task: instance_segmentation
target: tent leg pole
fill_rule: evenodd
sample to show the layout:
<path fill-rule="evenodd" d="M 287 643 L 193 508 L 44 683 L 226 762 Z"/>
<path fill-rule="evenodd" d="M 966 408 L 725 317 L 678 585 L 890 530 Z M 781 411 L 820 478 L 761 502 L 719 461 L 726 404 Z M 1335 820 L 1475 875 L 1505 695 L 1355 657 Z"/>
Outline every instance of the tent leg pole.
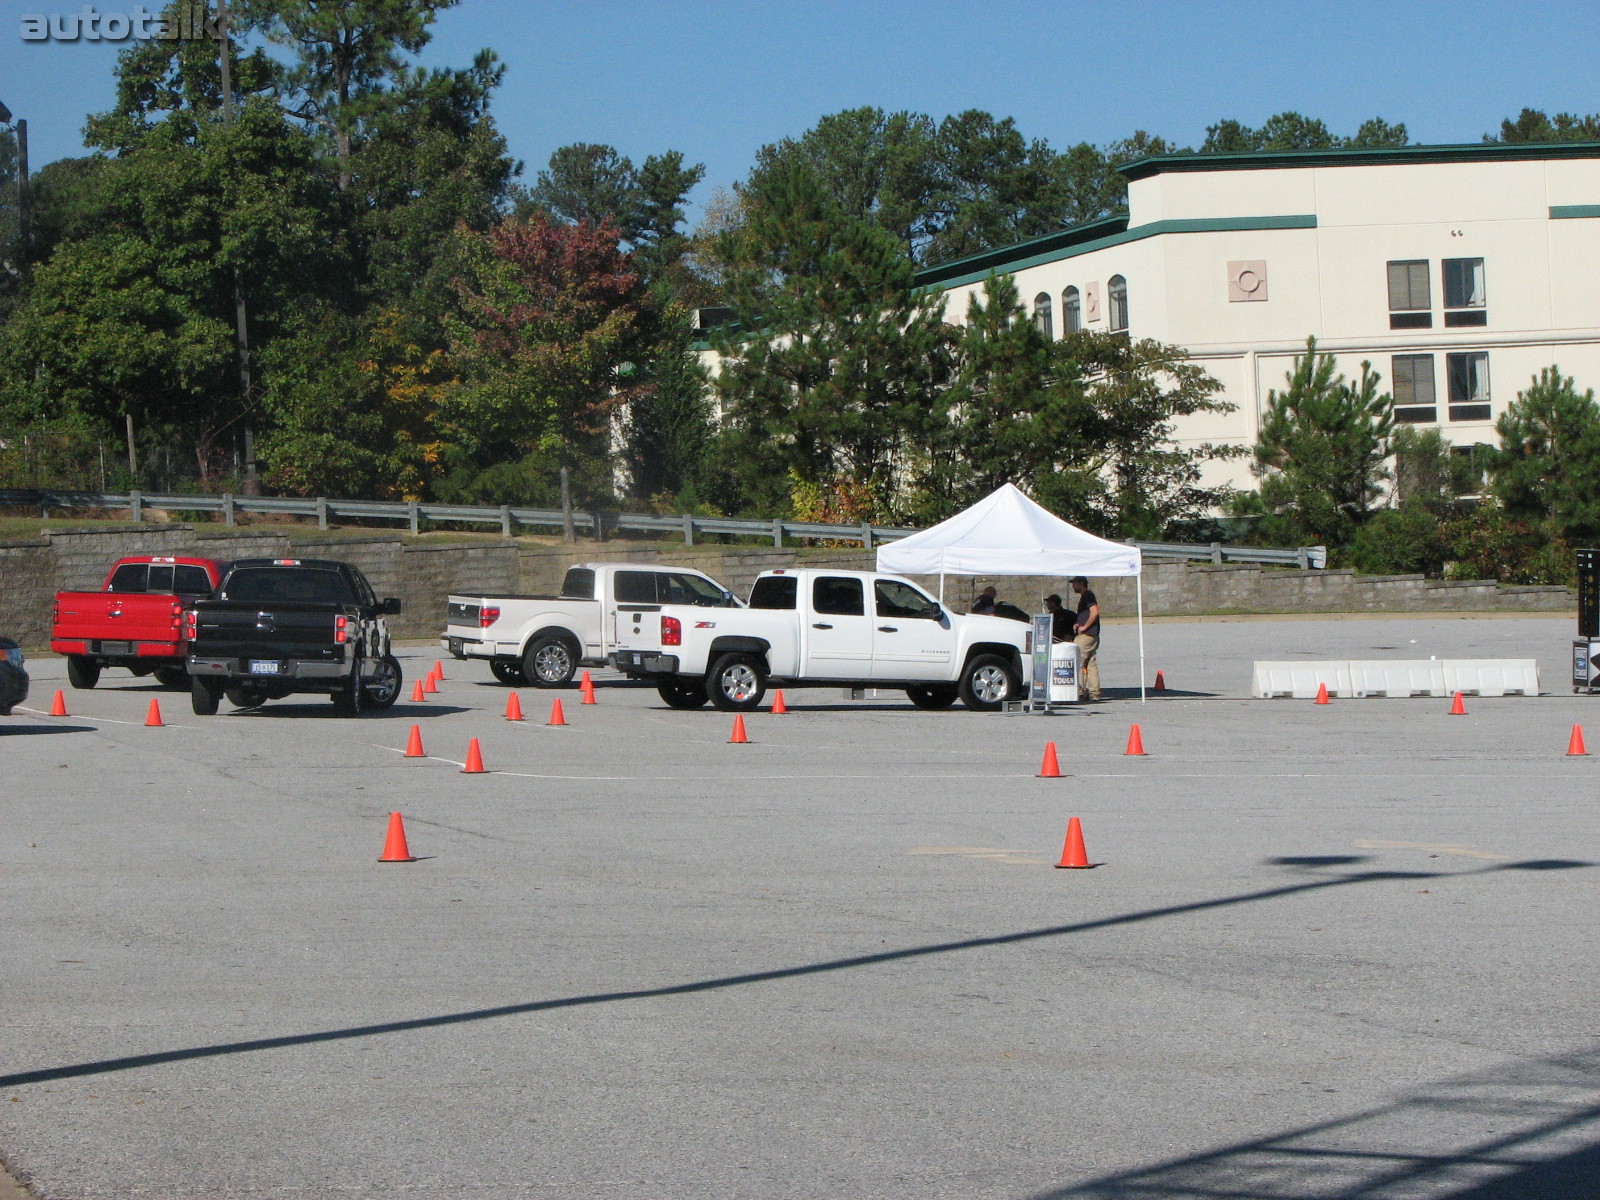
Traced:
<path fill-rule="evenodd" d="M 1136 600 L 1138 631 L 1140 670 L 1140 698 L 1142 704 L 1146 702 L 1146 670 L 1142 594 L 1142 563 L 1140 574 L 1136 576 Z"/>
<path fill-rule="evenodd" d="M 939 600 L 942 606 L 945 600 L 945 575 L 942 571 L 939 576 Z"/>

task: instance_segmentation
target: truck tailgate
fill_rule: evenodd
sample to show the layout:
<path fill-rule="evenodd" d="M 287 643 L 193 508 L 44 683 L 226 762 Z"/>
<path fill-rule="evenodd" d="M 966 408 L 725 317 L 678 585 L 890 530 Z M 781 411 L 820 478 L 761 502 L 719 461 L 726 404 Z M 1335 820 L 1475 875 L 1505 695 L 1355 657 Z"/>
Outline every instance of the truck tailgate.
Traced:
<path fill-rule="evenodd" d="M 196 607 L 196 629 L 191 654 L 227 658 L 295 658 L 322 657 L 337 661 L 343 657 L 344 645 L 336 642 L 336 620 L 339 615 L 331 605 L 278 603 L 267 606 L 206 602 Z"/>
<path fill-rule="evenodd" d="M 52 641 L 79 641 L 100 643 L 92 652 L 133 655 L 148 646 L 147 653 L 177 654 L 182 637 L 182 602 L 171 595 L 146 595 L 100 592 L 62 592 L 56 596 L 56 617 L 52 632 Z"/>

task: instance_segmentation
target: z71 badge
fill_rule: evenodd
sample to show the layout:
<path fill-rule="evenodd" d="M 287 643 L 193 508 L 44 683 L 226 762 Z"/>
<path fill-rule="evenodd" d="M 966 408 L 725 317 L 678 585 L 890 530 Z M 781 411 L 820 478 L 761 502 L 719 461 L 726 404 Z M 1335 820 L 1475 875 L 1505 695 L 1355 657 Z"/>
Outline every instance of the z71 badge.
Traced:
<path fill-rule="evenodd" d="M 695 623 L 694 628 L 699 629 L 712 629 L 716 627 L 715 622 L 711 621 L 699 621 Z"/>

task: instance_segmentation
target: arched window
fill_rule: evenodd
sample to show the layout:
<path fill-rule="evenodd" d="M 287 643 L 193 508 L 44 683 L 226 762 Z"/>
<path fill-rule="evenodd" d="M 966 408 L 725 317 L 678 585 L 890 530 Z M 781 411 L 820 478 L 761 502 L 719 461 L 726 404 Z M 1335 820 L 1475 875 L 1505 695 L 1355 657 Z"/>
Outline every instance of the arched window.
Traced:
<path fill-rule="evenodd" d="M 1053 338 L 1052 301 L 1048 293 L 1042 292 L 1035 296 L 1034 307 L 1034 321 L 1040 331 L 1047 340 Z"/>
<path fill-rule="evenodd" d="M 1127 288 L 1125 277 L 1116 274 L 1108 282 L 1109 312 L 1109 328 L 1111 332 L 1126 332 L 1129 326 L 1128 311 Z"/>
<path fill-rule="evenodd" d="M 1064 292 L 1062 297 L 1064 334 L 1070 334 L 1078 332 L 1082 329 L 1082 310 L 1080 294 L 1078 287 L 1068 287 Z"/>

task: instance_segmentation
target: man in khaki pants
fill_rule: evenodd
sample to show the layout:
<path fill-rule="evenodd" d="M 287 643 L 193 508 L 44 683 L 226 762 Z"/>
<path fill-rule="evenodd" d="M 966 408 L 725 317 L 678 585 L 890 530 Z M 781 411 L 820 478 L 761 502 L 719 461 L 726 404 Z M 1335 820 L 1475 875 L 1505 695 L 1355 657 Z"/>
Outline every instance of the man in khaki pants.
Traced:
<path fill-rule="evenodd" d="M 1071 579 L 1070 584 L 1079 601 L 1074 629 L 1074 642 L 1080 650 L 1081 678 L 1087 700 L 1098 703 L 1101 699 L 1101 688 L 1096 658 L 1100 635 L 1100 609 L 1094 592 L 1089 589 L 1087 578 L 1080 576 Z"/>

